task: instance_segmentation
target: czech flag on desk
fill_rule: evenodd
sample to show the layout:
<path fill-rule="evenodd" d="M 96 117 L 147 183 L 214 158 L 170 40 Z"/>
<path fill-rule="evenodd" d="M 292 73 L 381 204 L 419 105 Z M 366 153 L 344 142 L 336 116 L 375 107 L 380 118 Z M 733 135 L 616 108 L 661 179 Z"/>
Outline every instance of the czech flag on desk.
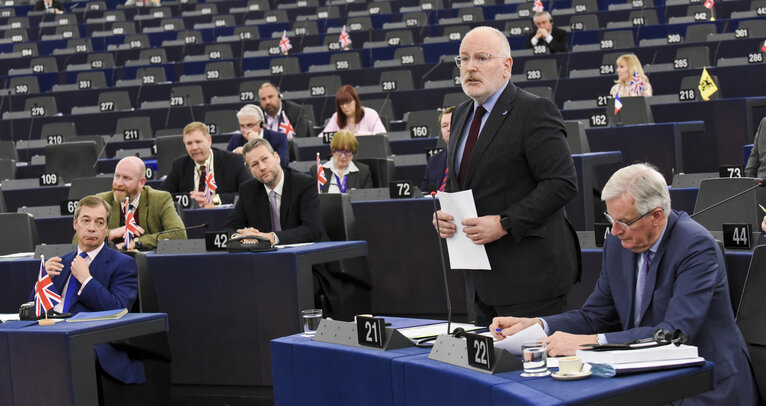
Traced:
<path fill-rule="evenodd" d="M 58 303 L 62 301 L 61 296 L 56 292 L 50 277 L 44 269 L 44 258 L 42 255 L 37 281 L 34 288 L 35 311 L 37 318 L 51 309 Z"/>
<path fill-rule="evenodd" d="M 321 194 L 321 189 L 323 185 L 327 182 L 327 178 L 326 177 L 322 165 L 321 167 L 320 155 L 318 152 L 316 156 L 317 158 L 317 192 Z"/>
<path fill-rule="evenodd" d="M 615 116 L 621 109 L 623 105 L 622 106 L 621 100 L 618 93 L 615 95 L 614 112 Z"/>

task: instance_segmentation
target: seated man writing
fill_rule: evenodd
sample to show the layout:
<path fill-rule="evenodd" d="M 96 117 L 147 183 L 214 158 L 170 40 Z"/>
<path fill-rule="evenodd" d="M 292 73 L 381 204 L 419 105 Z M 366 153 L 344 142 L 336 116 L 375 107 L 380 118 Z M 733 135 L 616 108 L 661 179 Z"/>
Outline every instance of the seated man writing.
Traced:
<path fill-rule="evenodd" d="M 685 213 L 671 210 L 668 189 L 664 176 L 647 164 L 636 164 L 621 169 L 612 176 L 603 189 L 602 197 L 607 209 L 605 215 L 612 225 L 611 234 L 604 243 L 601 272 L 593 292 L 580 309 L 541 318 L 495 317 L 489 331 L 498 339 L 502 339 L 538 322 L 550 335 L 545 339 L 551 356 L 572 355 L 584 344 L 624 343 L 653 336 L 657 329 L 668 331 L 680 330 L 689 336 L 687 344 L 697 346 L 701 356 L 715 364 L 714 376 L 715 390 L 685 399 L 683 406 L 702 404 L 716 405 L 721 404 L 755 405 L 757 398 L 747 347 L 735 321 L 731 305 L 724 258 L 710 233 Z"/>

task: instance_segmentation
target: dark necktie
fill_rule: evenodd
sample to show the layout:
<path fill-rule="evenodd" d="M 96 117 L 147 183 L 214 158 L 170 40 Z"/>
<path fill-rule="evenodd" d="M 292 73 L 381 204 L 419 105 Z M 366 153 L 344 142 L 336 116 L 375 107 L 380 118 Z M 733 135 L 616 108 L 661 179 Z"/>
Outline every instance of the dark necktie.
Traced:
<path fill-rule="evenodd" d="M 62 312 L 64 313 L 68 312 L 70 308 L 73 303 L 77 291 L 79 291 L 81 285 L 80 285 L 79 281 L 75 278 L 71 272 L 71 263 L 70 265 L 70 274 L 63 305 Z M 78 255 L 85 259 L 87 256 L 87 252 L 82 252 Z"/>
<path fill-rule="evenodd" d="M 279 216 L 279 212 L 277 208 L 277 204 L 276 197 L 277 196 L 276 192 L 272 190 L 269 193 L 270 211 L 272 223 L 272 231 L 276 232 L 282 230 Z"/>
<path fill-rule="evenodd" d="M 200 176 L 198 185 L 198 189 L 197 191 L 203 192 L 205 189 L 205 179 L 207 175 L 206 166 L 201 166 L 200 169 Z"/>
<path fill-rule="evenodd" d="M 446 184 L 448 177 L 448 168 L 446 168 L 444 173 L 444 177 L 440 186 L 438 190 L 444 192 L 446 188 Z"/>
<path fill-rule="evenodd" d="M 462 189 L 465 187 L 465 182 L 472 152 L 478 138 L 482 117 L 486 111 L 484 107 L 480 105 L 477 108 L 472 122 L 470 127 L 463 154 L 459 171 L 459 181 Z"/>

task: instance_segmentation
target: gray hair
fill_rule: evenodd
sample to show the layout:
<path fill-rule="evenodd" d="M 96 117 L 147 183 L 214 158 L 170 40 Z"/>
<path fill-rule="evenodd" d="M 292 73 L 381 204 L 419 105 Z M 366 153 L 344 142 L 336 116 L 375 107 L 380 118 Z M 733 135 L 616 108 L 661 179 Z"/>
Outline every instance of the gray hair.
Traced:
<path fill-rule="evenodd" d="M 240 109 L 236 114 L 238 119 L 244 116 L 251 116 L 255 117 L 257 121 L 264 121 L 264 115 L 262 110 L 259 106 L 252 104 L 247 104 Z"/>
<path fill-rule="evenodd" d="M 664 218 L 669 216 L 671 203 L 667 184 L 663 175 L 652 165 L 645 163 L 638 163 L 620 169 L 612 175 L 602 190 L 601 200 L 605 201 L 613 199 L 625 194 L 635 198 L 635 208 L 641 215 L 657 208 L 663 209 Z"/>
<path fill-rule="evenodd" d="M 485 31 L 490 32 L 496 36 L 498 43 L 501 47 L 498 51 L 503 54 L 503 56 L 511 57 L 511 50 L 510 45 L 506 36 L 499 30 L 493 27 L 487 26 L 477 26 L 471 30 L 464 36 L 463 40 L 469 37 L 468 36 L 477 31 Z"/>
<path fill-rule="evenodd" d="M 537 19 L 539 17 L 543 16 L 547 17 L 550 22 L 552 22 L 552 18 L 551 14 L 547 11 L 542 11 L 535 13 L 535 15 L 533 16 L 533 20 Z"/>
<path fill-rule="evenodd" d="M 256 138 L 247 142 L 243 147 L 242 153 L 243 157 L 248 153 L 254 149 L 259 146 L 265 146 L 267 150 L 268 150 L 270 154 L 274 154 L 275 151 L 269 141 L 264 138 Z"/>

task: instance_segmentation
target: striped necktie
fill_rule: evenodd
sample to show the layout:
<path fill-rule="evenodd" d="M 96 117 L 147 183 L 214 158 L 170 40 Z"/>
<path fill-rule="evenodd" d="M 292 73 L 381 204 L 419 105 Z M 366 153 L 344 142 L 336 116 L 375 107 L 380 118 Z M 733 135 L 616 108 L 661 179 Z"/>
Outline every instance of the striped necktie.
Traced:
<path fill-rule="evenodd" d="M 79 281 L 71 273 L 71 263 L 70 266 L 70 274 L 67 288 L 63 306 L 63 311 L 64 313 L 68 312 L 73 303 L 75 299 L 76 292 L 80 289 L 81 285 Z M 82 252 L 78 255 L 85 259 L 87 256 L 87 252 Z"/>

